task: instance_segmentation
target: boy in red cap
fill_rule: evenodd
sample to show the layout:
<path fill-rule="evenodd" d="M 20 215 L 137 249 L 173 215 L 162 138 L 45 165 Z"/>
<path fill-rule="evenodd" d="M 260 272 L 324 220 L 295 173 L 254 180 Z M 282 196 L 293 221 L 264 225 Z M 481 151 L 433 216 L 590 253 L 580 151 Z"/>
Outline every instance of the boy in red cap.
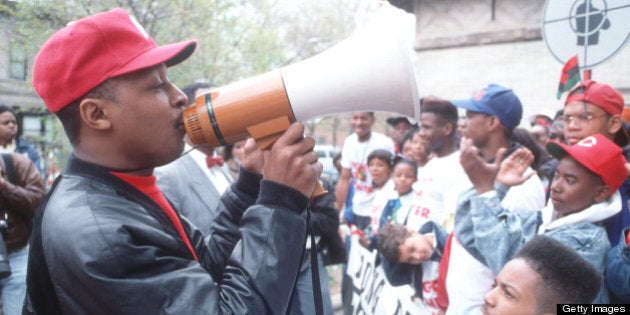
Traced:
<path fill-rule="evenodd" d="M 158 47 L 135 19 L 122 9 L 116 9 L 79 20 L 56 32 L 42 47 L 34 62 L 33 85 L 51 112 L 58 116 L 73 147 L 73 154 L 39 210 L 30 244 L 26 313 L 49 314 L 169 314 L 232 313 L 280 314 L 286 311 L 299 265 L 306 234 L 306 224 L 303 213 L 322 169 L 313 150 L 314 139 L 303 137 L 304 126 L 294 123 L 263 157 L 251 140 L 246 146 L 247 154 L 239 178 L 222 196 L 215 222 L 206 237 L 173 207 L 155 184 L 154 168 L 172 161 L 183 153 L 185 129 L 181 118 L 187 98 L 168 78 L 166 69 L 188 58 L 196 47 L 196 41 L 187 41 Z"/>
<path fill-rule="evenodd" d="M 544 234 L 554 238 L 576 251 L 603 273 L 604 269 L 604 258 L 610 246 L 604 227 L 600 225 L 602 221 L 621 211 L 621 199 L 616 191 L 628 175 L 622 150 L 605 136 L 598 134 L 584 139 L 572 146 L 553 141 L 547 144 L 548 151 L 560 161 L 551 186 L 551 201 L 545 210 L 522 214 L 516 214 L 504 209 L 500 202 L 510 186 L 518 185 L 531 176 L 532 172 L 523 174 L 533 158 L 532 153 L 525 149 L 519 149 L 500 164 L 496 163 L 490 164 L 484 162 L 469 141 L 462 142 L 461 163 L 474 186 L 472 190 L 460 199 L 460 204 L 456 213 L 456 223 L 455 232 L 463 246 L 474 256 L 481 260 L 497 274 L 525 242 L 537 234 Z M 607 289 L 603 288 L 594 303 L 608 303 Z"/>
<path fill-rule="evenodd" d="M 564 133 L 566 141 L 569 145 L 573 145 L 585 137 L 599 133 L 614 141 L 621 147 L 623 147 L 628 144 L 628 137 L 622 126 L 622 120 L 621 116 L 624 108 L 624 99 L 620 92 L 609 85 L 591 80 L 586 80 L 572 89 L 566 99 L 563 115 L 563 119 L 565 123 Z"/>
<path fill-rule="evenodd" d="M 587 136 L 597 133 L 602 133 L 622 148 L 628 146 L 628 136 L 623 125 L 623 117 L 626 110 L 624 99 L 620 92 L 607 84 L 587 80 L 572 89 L 566 99 L 563 119 L 565 123 L 564 132 L 568 143 L 572 144 Z M 606 260 L 606 280 L 611 291 L 613 302 L 626 303 L 630 302 L 630 247 L 626 239 L 627 231 L 630 226 L 630 210 L 628 206 L 628 192 L 630 188 L 630 181 L 626 180 L 620 187 L 619 192 L 622 202 L 622 210 L 604 222 L 609 239 L 613 247 L 608 254 Z"/>
<path fill-rule="evenodd" d="M 565 123 L 564 128 L 565 139 L 570 146 L 584 138 L 599 133 L 614 141 L 618 146 L 622 148 L 628 145 L 628 136 L 623 125 L 621 116 L 624 108 L 624 99 L 620 92 L 607 84 L 590 80 L 586 80 L 573 88 L 567 97 L 562 117 Z M 623 209 L 616 215 L 604 222 L 611 245 L 617 245 L 622 228 L 630 226 L 630 210 L 628 206 L 628 191 L 630 187 L 630 181 L 625 181 L 618 191 L 622 200 Z"/>

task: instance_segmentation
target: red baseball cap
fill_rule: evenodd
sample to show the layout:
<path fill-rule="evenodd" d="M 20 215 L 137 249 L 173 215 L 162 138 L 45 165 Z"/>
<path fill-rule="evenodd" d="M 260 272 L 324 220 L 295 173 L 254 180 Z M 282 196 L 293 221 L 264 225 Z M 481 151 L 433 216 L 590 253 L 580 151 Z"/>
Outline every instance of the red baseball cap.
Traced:
<path fill-rule="evenodd" d="M 585 81 L 573 88 L 570 92 L 565 102 L 565 106 L 569 103 L 575 101 L 582 101 L 590 103 L 600 108 L 611 115 L 620 115 L 621 117 L 624 107 L 624 99 L 622 95 L 619 91 L 607 84 L 598 82 L 591 80 L 585 80 Z M 623 126 L 615 135 L 615 141 L 618 145 L 623 146 L 627 145 L 629 140 L 628 136 Z"/>
<path fill-rule="evenodd" d="M 600 83 L 592 80 L 585 80 L 585 81 L 573 88 L 567 97 L 565 104 L 575 101 L 584 101 L 596 105 L 611 115 L 621 115 L 624 105 L 624 98 L 620 92 L 609 85 L 604 83 Z"/>
<path fill-rule="evenodd" d="M 164 63 L 168 66 L 172 66 L 185 60 L 194 52 L 197 42 L 192 40 L 162 46 L 158 46 L 138 22 L 131 15 L 121 8 L 117 8 L 110 11 L 97 14 L 69 23 L 66 27 L 56 32 L 43 46 L 34 60 L 33 71 L 33 86 L 48 108 L 54 114 L 95 88 L 107 79 Z"/>
<path fill-rule="evenodd" d="M 569 155 L 585 167 L 601 177 L 605 184 L 611 188 L 611 195 L 618 190 L 628 176 L 628 171 L 625 166 L 626 160 L 620 147 L 604 136 L 600 134 L 596 134 L 585 138 L 574 145 L 570 146 L 557 141 L 551 140 L 545 145 L 547 149 L 555 158 L 559 160 L 567 155 Z"/>

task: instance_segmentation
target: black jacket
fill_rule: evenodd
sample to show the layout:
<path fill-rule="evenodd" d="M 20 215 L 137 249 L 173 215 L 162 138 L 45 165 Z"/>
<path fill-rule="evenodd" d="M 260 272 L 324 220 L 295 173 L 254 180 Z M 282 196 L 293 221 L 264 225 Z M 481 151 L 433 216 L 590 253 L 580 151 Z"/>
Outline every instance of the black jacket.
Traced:
<path fill-rule="evenodd" d="M 205 237 L 184 218 L 179 217 L 200 261 L 195 261 L 171 222 L 160 207 L 149 197 L 103 168 L 72 157 L 62 175 L 41 207 L 37 216 L 30 249 L 26 311 L 42 314 L 248 314 L 280 314 L 285 312 L 298 269 L 306 232 L 306 225 L 301 213 L 307 206 L 309 199 L 289 187 L 260 179 L 256 174 L 244 172 L 222 197 L 218 214 L 210 234 Z"/>

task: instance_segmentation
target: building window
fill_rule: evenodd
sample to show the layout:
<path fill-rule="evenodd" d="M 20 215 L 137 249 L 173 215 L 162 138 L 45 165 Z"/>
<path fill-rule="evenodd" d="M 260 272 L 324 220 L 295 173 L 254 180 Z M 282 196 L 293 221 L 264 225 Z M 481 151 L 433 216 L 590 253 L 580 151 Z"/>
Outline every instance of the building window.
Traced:
<path fill-rule="evenodd" d="M 21 49 L 17 49 L 12 46 L 10 54 L 10 78 L 18 80 L 26 80 L 27 66 L 26 57 L 26 53 Z"/>
<path fill-rule="evenodd" d="M 43 128 L 42 124 L 42 120 L 40 116 L 26 114 L 23 118 L 22 126 L 23 130 L 23 137 L 26 138 L 29 136 L 40 136 Z"/>

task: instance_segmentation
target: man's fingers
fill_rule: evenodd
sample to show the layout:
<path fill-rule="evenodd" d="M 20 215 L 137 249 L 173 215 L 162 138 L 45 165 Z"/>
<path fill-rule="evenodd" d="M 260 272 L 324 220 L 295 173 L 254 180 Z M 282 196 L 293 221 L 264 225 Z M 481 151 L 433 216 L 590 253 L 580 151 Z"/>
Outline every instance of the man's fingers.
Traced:
<path fill-rule="evenodd" d="M 294 122 L 296 123 L 291 124 L 287 130 L 283 134 L 276 142 L 281 146 L 285 146 L 293 144 L 301 140 L 304 136 L 304 132 L 305 128 L 303 124 L 299 122 Z"/>

